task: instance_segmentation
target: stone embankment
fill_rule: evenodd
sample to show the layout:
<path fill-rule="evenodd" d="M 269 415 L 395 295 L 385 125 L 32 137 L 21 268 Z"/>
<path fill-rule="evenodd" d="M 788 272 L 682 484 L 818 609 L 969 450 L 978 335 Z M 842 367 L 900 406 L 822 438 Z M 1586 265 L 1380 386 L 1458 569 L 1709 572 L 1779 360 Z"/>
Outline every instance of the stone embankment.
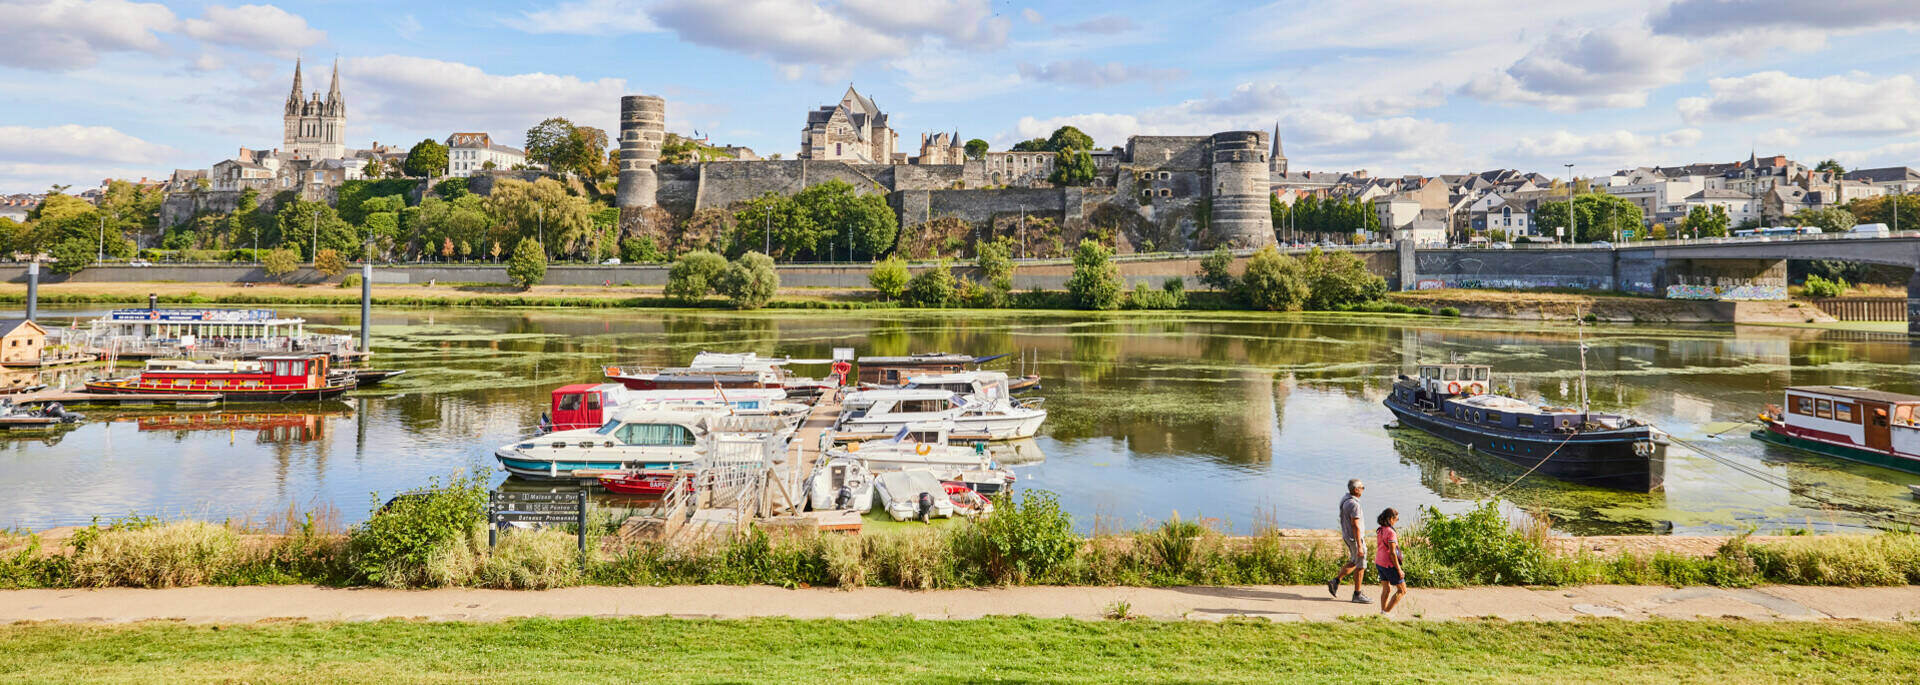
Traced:
<path fill-rule="evenodd" d="M 1719 301 L 1681 300 L 1557 292 L 1470 290 L 1401 291 L 1389 297 L 1403 304 L 1437 310 L 1448 306 L 1458 309 L 1462 317 L 1525 320 L 1568 321 L 1591 313 L 1597 320 L 1620 323 L 1830 323 L 1838 320 L 1819 309 L 1799 302 L 1783 301 Z"/>

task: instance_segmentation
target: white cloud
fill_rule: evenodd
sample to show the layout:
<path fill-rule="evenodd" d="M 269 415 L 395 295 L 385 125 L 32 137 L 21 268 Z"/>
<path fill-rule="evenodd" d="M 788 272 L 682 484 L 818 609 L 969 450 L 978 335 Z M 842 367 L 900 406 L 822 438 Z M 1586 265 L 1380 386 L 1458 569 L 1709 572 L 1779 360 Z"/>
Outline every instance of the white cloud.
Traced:
<path fill-rule="evenodd" d="M 119 0 L 0 0 L 0 65 L 47 71 L 67 71 L 94 66 L 103 52 L 132 51 L 164 55 L 167 47 L 157 34 L 172 31 L 178 23 L 175 15 L 163 5 Z"/>
<path fill-rule="evenodd" d="M 1704 132 L 1697 128 L 1685 128 L 1669 132 L 1659 137 L 1659 145 L 1663 148 L 1671 149 L 1680 148 L 1690 148 L 1699 143 L 1704 137 Z"/>
<path fill-rule="evenodd" d="M 110 127 L 69 124 L 52 127 L 40 128 L 18 126 L 0 126 L 0 159 L 22 162 L 52 163 L 75 162 L 140 163 L 158 163 L 174 152 L 171 148 L 150 143 Z"/>
<path fill-rule="evenodd" d="M 1822 0 L 1818 2 L 1803 0 L 1679 0 L 1652 15 L 1648 21 L 1655 31 L 1668 34 L 1695 36 L 1716 36 L 1758 31 L 1802 30 L 1829 31 L 1875 30 L 1920 25 L 1920 4 L 1907 0 Z"/>
<path fill-rule="evenodd" d="M 1023 8 L 1021 11 L 1022 18 L 1030 24 L 1039 25 L 1045 22 L 1044 16 L 1031 8 Z"/>
<path fill-rule="evenodd" d="M 1651 89 L 1682 81 L 1687 68 L 1700 57 L 1697 50 L 1682 40 L 1651 36 L 1642 29 L 1614 28 L 1555 37 L 1536 45 L 1528 54 L 1503 70 L 1477 75 L 1461 88 L 1461 93 L 1489 101 L 1536 105 L 1558 111 L 1597 108 L 1631 108 L 1643 106 Z"/>
<path fill-rule="evenodd" d="M 501 19 L 501 23 L 524 32 L 540 34 L 565 34 L 607 36 L 654 32 L 660 30 L 648 15 L 644 3 L 637 0 L 575 0 L 559 3 L 544 9 L 524 12 L 518 17 Z"/>
<path fill-rule="evenodd" d="M 683 41 L 768 59 L 791 72 L 794 65 L 810 65 L 839 70 L 874 59 L 904 57 L 932 39 L 951 47 L 967 49 L 1000 47 L 1005 41 L 1010 21 L 993 15 L 986 0 L 938 0 L 922 3 L 898 3 L 887 0 L 846 0 L 830 5 L 814 0 L 741 0 L 729 3 L 715 3 L 702 0 L 663 0 L 651 8 L 655 23 L 676 33 Z"/>
<path fill-rule="evenodd" d="M 1158 81 L 1180 79 L 1186 75 L 1185 70 L 1122 64 L 1118 62 L 1096 63 L 1083 59 L 1057 61 L 1042 65 L 1020 63 L 1017 69 L 1021 78 L 1028 81 L 1060 84 L 1094 88 L 1102 88 L 1134 81 Z"/>
<path fill-rule="evenodd" d="M 1764 120 L 1778 120 L 1798 123 L 1803 134 L 1818 136 L 1878 136 L 1910 134 L 1920 129 L 1920 92 L 1912 75 L 1901 74 L 1877 80 L 1867 74 L 1858 72 L 1815 78 L 1799 78 L 1780 71 L 1767 71 L 1736 77 L 1710 79 L 1707 96 L 1683 98 L 1676 103 L 1681 115 L 1689 123 Z"/>
<path fill-rule="evenodd" d="M 488 73 L 470 65 L 427 58 L 387 55 L 343 60 L 342 69 L 343 86 L 354 106 L 353 127 L 361 132 L 373 127 L 388 136 L 401 127 L 407 134 L 442 137 L 455 130 L 487 131 L 508 144 L 518 145 L 524 131 L 545 118 L 561 115 L 577 124 L 596 127 L 617 135 L 618 97 L 629 92 L 624 79 L 583 80 L 574 76 L 534 73 L 506 75 Z M 671 103 L 668 118 L 674 118 Z"/>
<path fill-rule="evenodd" d="M 1796 146 L 1801 142 L 1799 136 L 1787 128 L 1775 128 L 1758 134 L 1754 139 L 1755 145 L 1771 148 L 1784 148 Z"/>
<path fill-rule="evenodd" d="M 310 27 L 304 18 L 271 5 L 246 5 L 227 7 L 214 5 L 206 7 L 201 18 L 187 20 L 182 26 L 184 34 L 203 41 L 253 50 L 284 57 L 294 56 L 300 49 L 325 41 L 326 33 Z"/>
<path fill-rule="evenodd" d="M 1512 144 L 1499 151 L 1499 158 L 1533 166 L 1551 168 L 1570 162 L 1584 168 L 1630 166 L 1654 163 L 1676 159 L 1674 155 L 1699 143 L 1705 135 L 1699 128 L 1685 128 L 1654 135 L 1621 129 L 1594 133 L 1576 133 L 1565 130 L 1558 130 L 1542 136 L 1523 136 L 1516 138 Z"/>

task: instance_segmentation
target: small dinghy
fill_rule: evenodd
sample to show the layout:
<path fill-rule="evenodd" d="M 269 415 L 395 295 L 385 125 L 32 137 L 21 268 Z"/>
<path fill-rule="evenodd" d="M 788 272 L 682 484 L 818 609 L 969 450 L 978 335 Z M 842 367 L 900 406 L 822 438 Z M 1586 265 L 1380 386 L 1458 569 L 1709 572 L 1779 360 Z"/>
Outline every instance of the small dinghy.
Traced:
<path fill-rule="evenodd" d="M 871 510 L 874 498 L 874 478 L 860 459 L 842 456 L 822 460 L 817 463 L 805 483 L 804 491 L 808 498 L 808 506 L 814 511 L 852 510 L 863 514 Z"/>
<path fill-rule="evenodd" d="M 879 474 L 875 479 L 875 493 L 880 503 L 895 521 L 919 520 L 928 521 L 936 517 L 950 517 L 954 515 L 955 509 L 952 498 L 948 495 L 946 487 L 932 472 L 923 470 L 910 470 Z"/>

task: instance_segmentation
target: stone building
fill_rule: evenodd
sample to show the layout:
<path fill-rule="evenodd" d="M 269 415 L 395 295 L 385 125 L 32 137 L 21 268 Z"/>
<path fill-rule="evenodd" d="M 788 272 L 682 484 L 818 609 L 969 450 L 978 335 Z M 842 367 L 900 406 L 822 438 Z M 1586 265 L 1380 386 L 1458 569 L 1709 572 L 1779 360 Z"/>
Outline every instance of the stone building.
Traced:
<path fill-rule="evenodd" d="M 526 163 L 526 152 L 520 149 L 495 143 L 486 132 L 470 132 L 451 134 L 445 143 L 449 149 L 448 177 L 468 177 L 482 171 L 496 169 L 507 170 Z"/>
<path fill-rule="evenodd" d="M 290 93 L 285 104 L 283 149 L 292 154 L 313 159 L 338 159 L 348 156 L 345 144 L 346 105 L 340 89 L 337 59 L 333 69 L 329 90 L 323 101 L 317 91 L 303 100 L 303 83 L 300 62 L 296 59 L 296 68 Z"/>
<path fill-rule="evenodd" d="M 953 133 L 922 134 L 919 155 L 913 160 L 913 164 L 926 165 L 954 165 L 966 163 L 966 154 L 964 145 L 956 129 Z"/>
<path fill-rule="evenodd" d="M 808 114 L 806 125 L 802 131 L 801 147 L 797 158 L 807 160 L 836 161 L 864 164 L 889 164 L 895 162 L 896 132 L 888 126 L 888 118 L 872 100 L 858 93 L 851 84 L 837 105 L 823 106 Z"/>

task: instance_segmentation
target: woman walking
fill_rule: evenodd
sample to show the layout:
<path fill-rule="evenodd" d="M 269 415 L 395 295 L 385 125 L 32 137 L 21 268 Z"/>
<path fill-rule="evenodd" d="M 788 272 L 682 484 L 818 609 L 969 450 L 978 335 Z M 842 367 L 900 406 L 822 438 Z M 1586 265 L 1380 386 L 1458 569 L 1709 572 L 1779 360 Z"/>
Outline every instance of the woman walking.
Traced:
<path fill-rule="evenodd" d="M 1397 522 L 1398 512 L 1392 508 L 1387 508 L 1377 518 L 1375 566 L 1382 585 L 1381 610 L 1383 614 L 1391 611 L 1404 597 L 1407 590 L 1402 570 L 1404 563 L 1394 526 Z"/>

